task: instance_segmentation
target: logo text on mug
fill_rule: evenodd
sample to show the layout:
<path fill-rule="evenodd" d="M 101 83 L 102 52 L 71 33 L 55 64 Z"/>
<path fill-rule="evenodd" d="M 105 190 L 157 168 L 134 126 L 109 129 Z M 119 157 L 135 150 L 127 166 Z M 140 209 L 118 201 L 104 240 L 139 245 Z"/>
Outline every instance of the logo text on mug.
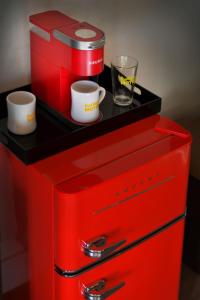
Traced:
<path fill-rule="evenodd" d="M 99 102 L 98 101 L 88 104 L 83 105 L 86 107 L 84 109 L 86 113 L 87 112 L 93 111 L 97 109 L 99 105 Z"/>

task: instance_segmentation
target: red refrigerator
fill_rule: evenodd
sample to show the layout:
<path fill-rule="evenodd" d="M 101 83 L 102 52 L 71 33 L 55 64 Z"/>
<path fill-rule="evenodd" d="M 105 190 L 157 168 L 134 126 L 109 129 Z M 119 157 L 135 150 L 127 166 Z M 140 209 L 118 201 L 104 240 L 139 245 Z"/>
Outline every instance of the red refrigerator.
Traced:
<path fill-rule="evenodd" d="M 26 262 L 28 289 L 26 300 L 80 300 L 84 299 L 93 300 L 109 299 L 114 300 L 130 300 L 134 299 L 145 300 L 178 300 L 184 226 L 186 211 L 186 196 L 190 156 L 191 138 L 189 133 L 173 121 L 155 114 L 144 119 L 109 132 L 68 149 L 29 164 L 24 163 L 20 157 L 18 148 L 11 152 L 12 140 L 6 140 L 0 148 L 0 169 L 1 175 L 0 190 L 3 203 L 12 203 L 12 215 L 6 217 L 15 218 L 15 229 L 13 235 L 26 253 Z M 2 273 L 2 282 L 6 274 Z M 30 146 L 26 140 L 26 148 Z"/>

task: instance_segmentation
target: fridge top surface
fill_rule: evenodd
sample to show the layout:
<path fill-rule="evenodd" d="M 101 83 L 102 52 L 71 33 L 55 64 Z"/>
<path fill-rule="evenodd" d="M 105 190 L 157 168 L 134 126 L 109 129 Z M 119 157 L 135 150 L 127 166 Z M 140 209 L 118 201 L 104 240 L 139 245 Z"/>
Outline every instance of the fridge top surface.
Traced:
<path fill-rule="evenodd" d="M 109 133 L 85 143 L 38 162 L 33 165 L 38 171 L 46 176 L 56 185 L 71 179 L 78 178 L 81 174 L 85 174 L 92 170 L 106 166 L 108 164 L 113 164 L 114 166 L 115 161 L 124 159 L 128 161 L 128 156 L 137 153 L 140 155 L 140 150 L 149 148 L 149 155 L 159 156 L 159 152 L 157 149 L 164 153 L 173 150 L 174 147 L 179 147 L 184 144 L 191 143 L 191 137 L 190 133 L 179 126 L 174 122 L 164 117 L 155 114 L 154 116 L 147 118 Z M 143 157 L 135 161 L 135 166 L 143 161 Z M 155 150 L 153 153 L 150 148 L 153 144 Z"/>

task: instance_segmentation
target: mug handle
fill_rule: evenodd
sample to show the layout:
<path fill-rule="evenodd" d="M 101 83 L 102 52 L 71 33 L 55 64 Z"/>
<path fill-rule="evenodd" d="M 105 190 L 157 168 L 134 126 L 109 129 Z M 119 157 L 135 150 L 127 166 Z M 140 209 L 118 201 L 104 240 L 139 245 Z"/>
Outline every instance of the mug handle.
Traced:
<path fill-rule="evenodd" d="M 103 87 L 99 87 L 99 93 L 100 95 L 99 100 L 99 104 L 102 102 L 105 97 L 106 93 L 106 91 Z"/>

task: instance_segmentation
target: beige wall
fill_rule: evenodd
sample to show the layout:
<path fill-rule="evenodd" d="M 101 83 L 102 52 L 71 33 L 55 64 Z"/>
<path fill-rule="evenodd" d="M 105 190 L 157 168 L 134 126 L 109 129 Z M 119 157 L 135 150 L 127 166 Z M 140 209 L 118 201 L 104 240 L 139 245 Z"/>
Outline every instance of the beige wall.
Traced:
<path fill-rule="evenodd" d="M 30 82 L 29 69 L 29 31 L 28 16 L 32 13 L 49 9 L 49 0 L 0 0 L 0 92 L 17 87 Z"/>
<path fill-rule="evenodd" d="M 200 146 L 200 101 L 199 97 L 200 91 L 199 85 L 200 69 L 200 41 L 199 0 L 186 1 L 142 0 L 138 1 L 130 0 L 34 0 L 9 0 L 0 2 L 0 36 L 1 40 L 0 53 L 0 92 L 29 82 L 29 60 L 28 17 L 31 13 L 53 8 L 60 10 L 78 19 L 87 21 L 105 30 L 107 40 L 105 51 L 105 60 L 109 65 L 112 55 L 123 53 L 137 57 L 139 61 L 138 82 L 159 95 L 163 98 L 163 106 L 162 113 L 174 118 L 193 132 L 195 138 L 192 165 L 192 172 L 200 177 L 200 163 L 198 157 Z"/>

